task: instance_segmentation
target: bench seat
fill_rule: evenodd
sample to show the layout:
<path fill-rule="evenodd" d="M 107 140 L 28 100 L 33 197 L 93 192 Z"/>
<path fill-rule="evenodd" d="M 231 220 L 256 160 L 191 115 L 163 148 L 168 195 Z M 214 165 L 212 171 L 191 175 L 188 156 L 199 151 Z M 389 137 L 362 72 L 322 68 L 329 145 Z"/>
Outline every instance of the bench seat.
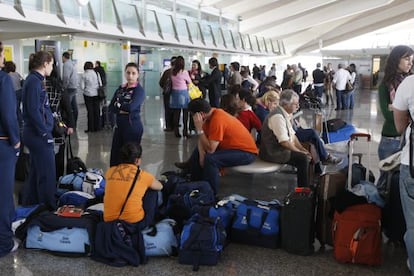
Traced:
<path fill-rule="evenodd" d="M 256 160 L 250 164 L 231 167 L 226 168 L 231 171 L 240 173 L 249 174 L 261 174 L 277 172 L 278 171 L 285 166 L 285 164 L 281 164 L 268 162 L 262 160 L 258 158 L 256 158 Z"/>

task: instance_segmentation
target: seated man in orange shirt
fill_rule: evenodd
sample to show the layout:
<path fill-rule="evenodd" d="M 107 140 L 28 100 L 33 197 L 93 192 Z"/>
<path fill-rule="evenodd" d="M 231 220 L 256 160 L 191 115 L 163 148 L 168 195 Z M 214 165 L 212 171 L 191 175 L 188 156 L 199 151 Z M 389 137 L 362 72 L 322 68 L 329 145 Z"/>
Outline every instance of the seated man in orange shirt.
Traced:
<path fill-rule="evenodd" d="M 157 191 L 162 189 L 162 185 L 152 174 L 140 169 L 142 150 L 141 146 L 133 143 L 127 143 L 120 149 L 120 156 L 121 164 L 109 168 L 105 175 L 106 183 L 104 201 L 104 222 L 112 221 L 118 218 L 125 221 L 136 225 L 139 230 L 144 228 L 149 225 L 154 223 L 155 210 L 157 209 L 157 200 L 158 196 Z M 136 174 L 138 169 L 140 171 L 136 183 L 128 199 L 124 209 L 120 216 L 120 212 Z"/>
<path fill-rule="evenodd" d="M 198 137 L 198 146 L 193 153 L 186 165 L 191 175 L 192 181 L 203 180 L 208 181 L 216 194 L 218 190 L 219 178 L 219 168 L 250 164 L 254 161 L 258 152 L 255 142 L 249 132 L 238 119 L 219 108 L 212 108 L 208 102 L 202 99 L 196 99 L 189 103 L 188 108 L 193 117 L 194 123 Z M 182 168 L 183 163 L 178 163 L 177 166 Z"/>

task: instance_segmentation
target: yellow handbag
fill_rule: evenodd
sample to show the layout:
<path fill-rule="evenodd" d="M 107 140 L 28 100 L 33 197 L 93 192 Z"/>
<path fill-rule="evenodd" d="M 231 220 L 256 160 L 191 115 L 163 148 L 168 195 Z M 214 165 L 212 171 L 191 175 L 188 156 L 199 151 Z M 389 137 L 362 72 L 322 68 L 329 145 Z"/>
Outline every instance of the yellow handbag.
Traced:
<path fill-rule="evenodd" d="M 200 98 L 202 97 L 202 93 L 200 89 L 195 85 L 192 82 L 188 84 L 188 90 L 189 96 L 191 100 L 195 99 Z"/>

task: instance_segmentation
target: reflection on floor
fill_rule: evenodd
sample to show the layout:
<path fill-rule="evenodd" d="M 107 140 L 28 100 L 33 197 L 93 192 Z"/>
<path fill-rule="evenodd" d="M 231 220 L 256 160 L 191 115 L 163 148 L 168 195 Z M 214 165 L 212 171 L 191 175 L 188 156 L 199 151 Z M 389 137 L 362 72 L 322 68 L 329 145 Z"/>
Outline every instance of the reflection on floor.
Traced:
<path fill-rule="evenodd" d="M 390 246 L 384 243 L 384 264 L 378 268 L 358 265 L 340 264 L 333 259 L 332 247 L 323 252 L 317 252 L 311 256 L 303 257 L 289 254 L 280 249 L 274 250 L 235 244 L 231 244 L 226 248 L 218 265 L 213 267 L 202 267 L 197 275 L 387 275 L 409 275 L 406 265 L 406 254 L 403 248 Z M 72 258 L 58 257 L 44 252 L 21 249 L 0 259 L 0 275 L 181 275 L 191 273 L 191 267 L 180 265 L 175 257 L 151 258 L 148 264 L 137 268 L 130 267 L 114 268 L 93 261 L 88 258 Z M 143 141 L 143 167 L 157 176 L 162 172 L 175 169 L 173 163 L 178 160 L 186 160 L 196 144 L 196 136 L 190 139 L 176 138 L 173 133 L 163 133 L 162 101 L 153 99 L 147 99 L 142 114 L 145 127 Z M 231 193 L 238 193 L 248 197 L 266 200 L 275 198 L 281 200 L 295 184 L 295 175 L 290 173 L 250 176 L 226 173 L 220 180 L 219 195 L 227 195 Z M 356 93 L 356 105 L 354 110 L 333 111 L 333 106 L 323 110 L 327 118 L 339 117 L 356 126 L 359 130 L 372 133 L 373 138 L 372 149 L 370 154 L 373 173 L 378 176 L 378 163 L 377 150 L 383 118 L 378 109 L 375 91 L 361 91 Z M 98 133 L 84 133 L 86 122 L 84 106 L 81 107 L 78 129 L 73 140 L 74 153 L 85 161 L 88 167 L 108 168 L 112 134 L 110 130 L 105 130 Z M 313 111 L 305 110 L 302 119 L 308 126 L 312 126 Z M 336 146 L 336 153 L 345 157 L 344 150 L 347 148 L 343 145 Z M 357 145 L 356 151 L 367 148 Z M 367 163 L 368 159 L 364 154 L 363 163 Z M 339 166 L 345 166 L 345 161 Z M 319 244 L 315 243 L 317 249 Z"/>

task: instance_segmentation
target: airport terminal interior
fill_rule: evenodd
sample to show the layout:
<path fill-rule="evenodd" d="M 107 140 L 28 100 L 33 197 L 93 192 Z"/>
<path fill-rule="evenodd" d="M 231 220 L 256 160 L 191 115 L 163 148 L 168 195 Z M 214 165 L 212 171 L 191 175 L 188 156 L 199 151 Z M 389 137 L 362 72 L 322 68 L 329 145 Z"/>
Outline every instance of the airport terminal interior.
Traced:
<path fill-rule="evenodd" d="M 0 39 L 5 47 L 6 59 L 15 61 L 18 71 L 25 77 L 28 73 L 28 60 L 30 53 L 40 49 L 54 51 L 56 64 L 61 69 L 61 54 L 67 50 L 71 53 L 79 74 L 83 73 L 83 63 L 100 59 L 108 75 L 107 93 L 109 98 L 123 80 L 123 68 L 130 60 L 140 65 L 140 81 L 147 95 L 141 111 L 144 128 L 142 142 L 143 154 L 142 168 L 159 177 L 164 172 L 177 170 L 173 162 L 186 160 L 198 142 L 195 133 L 187 139 L 175 137 L 173 132 L 163 132 L 165 126 L 161 91 L 158 82 L 161 73 L 169 64 L 169 58 L 174 55 L 184 55 L 187 70 L 194 58 L 200 60 L 203 68 L 209 73 L 207 61 L 212 56 L 217 57 L 221 66 L 237 60 L 242 65 L 266 65 L 267 71 L 274 62 L 279 85 L 286 65 L 300 62 L 311 73 L 317 62 L 334 65 L 356 63 L 360 81 L 355 93 L 355 107 L 351 110 L 336 110 L 334 105 L 324 106 L 321 110 L 324 119 L 340 118 L 356 127 L 359 132 L 370 133 L 372 137 L 370 153 L 363 141 L 356 143 L 355 151 L 363 153 L 363 164 L 370 167 L 377 179 L 379 175 L 377 150 L 384 119 L 379 108 L 377 84 L 382 75 L 386 58 L 392 47 L 399 44 L 414 45 L 410 28 L 414 19 L 414 2 L 410 0 L 367 0 L 363 1 L 345 0 L 264 0 L 254 4 L 248 0 L 235 1 L 231 0 L 138 0 L 64 0 L 22 1 L 0 0 Z M 281 249 L 271 249 L 231 243 L 225 248 L 217 266 L 202 266 L 197 273 L 192 272 L 191 266 L 178 264 L 177 257 L 151 257 L 145 266 L 116 268 L 96 262 L 87 257 L 61 257 L 42 251 L 25 249 L 21 246 L 17 251 L 0 258 L 0 275 L 183 275 L 411 275 L 406 265 L 407 255 L 404 247 L 388 243 L 384 236 L 383 245 L 383 265 L 369 266 L 338 263 L 333 256 L 332 246 L 320 251 L 320 244 L 315 240 L 315 253 L 309 256 L 292 255 Z M 296 176 L 291 166 L 286 166 L 276 173 L 248 175 L 225 170 L 220 178 L 218 198 L 237 193 L 249 198 L 265 200 L 276 199 L 280 201 L 296 186 Z M 78 90 L 79 116 L 76 132 L 71 136 L 74 155 L 79 157 L 91 168 L 108 169 L 113 129 L 107 128 L 97 132 L 84 132 L 87 128 L 86 108 L 82 98 L 82 92 Z M 341 163 L 324 167 L 324 171 L 335 171 L 347 166 L 347 142 L 326 144 L 329 152 L 344 159 Z M 317 110 L 301 107 L 300 121 L 308 127 L 314 128 L 314 115 Z M 16 181 L 15 186 L 16 200 L 23 183 Z M 313 80 L 309 79 L 303 85 L 303 89 Z"/>

